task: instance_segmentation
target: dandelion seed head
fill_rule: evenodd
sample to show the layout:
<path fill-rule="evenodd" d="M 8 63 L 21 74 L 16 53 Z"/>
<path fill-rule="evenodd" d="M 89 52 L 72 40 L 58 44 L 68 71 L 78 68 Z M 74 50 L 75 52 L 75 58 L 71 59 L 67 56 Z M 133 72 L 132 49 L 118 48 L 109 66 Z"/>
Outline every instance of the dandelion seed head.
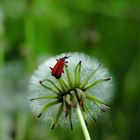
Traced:
<path fill-rule="evenodd" d="M 87 84 L 87 85 L 94 81 L 105 78 L 111 77 L 108 71 L 96 58 L 90 57 L 89 56 L 82 53 L 67 53 L 67 56 L 71 56 L 68 59 L 68 64 L 67 64 L 69 72 L 71 76 L 71 78 L 74 82 L 74 73 L 77 65 L 81 60 L 81 68 L 80 75 L 81 83 L 86 79 L 93 70 L 97 70 L 96 71 L 90 79 Z M 56 59 L 62 58 L 62 57 L 66 56 L 66 53 L 64 53 L 53 57 L 52 57 L 47 60 L 37 68 L 37 69 L 31 77 L 29 89 L 30 89 L 29 99 L 36 98 L 43 96 L 50 96 L 54 95 L 51 91 L 45 88 L 40 85 L 39 81 L 46 79 L 50 80 L 54 83 L 58 85 L 59 85 L 58 79 L 57 79 L 53 76 L 52 76 L 50 67 L 52 67 L 52 69 L 57 62 Z M 113 96 L 113 81 L 112 79 L 106 82 L 102 82 L 86 90 L 86 93 L 93 95 L 98 98 L 104 101 L 108 102 L 110 101 L 112 96 Z M 41 109 L 45 104 L 53 100 L 51 99 L 44 99 L 46 100 L 41 100 L 31 101 L 30 104 L 33 111 L 36 115 L 38 115 Z M 42 119 L 48 121 L 52 121 L 56 113 L 60 106 L 60 104 L 56 104 L 58 105 L 53 106 L 49 109 L 43 114 Z M 85 99 L 85 101 L 88 106 L 95 116 L 99 116 L 101 112 L 100 108 L 94 103 L 90 101 Z M 59 119 L 60 124 L 63 125 L 68 122 L 69 119 L 64 117 L 63 113 Z M 73 123 L 77 123 L 77 119 L 76 114 L 74 110 L 72 110 L 72 119 Z M 65 70 L 64 68 L 64 73 L 62 74 L 62 78 L 67 82 L 68 80 L 67 75 Z M 51 83 L 46 83 L 49 87 L 54 89 L 54 88 Z M 90 116 L 87 112 L 87 118 L 88 120 Z"/>

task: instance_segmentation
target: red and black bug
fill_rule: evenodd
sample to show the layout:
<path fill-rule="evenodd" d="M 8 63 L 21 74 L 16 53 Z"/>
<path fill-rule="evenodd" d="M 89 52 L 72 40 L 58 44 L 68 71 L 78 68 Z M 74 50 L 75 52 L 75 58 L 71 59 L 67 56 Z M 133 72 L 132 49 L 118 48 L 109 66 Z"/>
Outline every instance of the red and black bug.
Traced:
<path fill-rule="evenodd" d="M 56 58 L 57 62 L 52 69 L 51 66 L 50 69 L 52 70 L 51 73 L 55 78 L 59 79 L 64 71 L 64 66 L 68 66 L 65 64 L 69 62 L 65 60 L 67 59 L 71 56 L 64 56 L 64 57 L 57 59 Z"/>

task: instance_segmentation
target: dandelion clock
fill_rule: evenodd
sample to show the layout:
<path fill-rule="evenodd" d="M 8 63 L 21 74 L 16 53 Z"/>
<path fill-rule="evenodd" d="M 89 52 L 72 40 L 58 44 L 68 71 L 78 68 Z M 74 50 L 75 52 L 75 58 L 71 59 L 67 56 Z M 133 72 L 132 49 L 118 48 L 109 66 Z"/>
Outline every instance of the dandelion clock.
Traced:
<path fill-rule="evenodd" d="M 63 121 L 64 122 L 69 124 L 71 129 L 73 129 L 73 124 L 80 123 L 86 140 L 91 140 L 90 136 L 88 132 L 87 125 L 91 118 L 94 122 L 98 116 L 107 109 L 109 108 L 109 103 L 112 96 L 112 91 L 113 87 L 112 80 L 111 76 L 106 68 L 94 58 L 88 56 L 82 53 L 66 53 L 53 57 L 52 57 L 47 60 L 42 64 L 41 64 L 31 77 L 30 84 L 30 93 L 29 95 L 31 107 L 33 111 L 39 119 L 42 119 L 46 121 L 52 121 L 52 125 L 51 128 L 54 129 L 57 125 L 61 125 Z M 59 124 L 60 120 L 62 122 Z"/>

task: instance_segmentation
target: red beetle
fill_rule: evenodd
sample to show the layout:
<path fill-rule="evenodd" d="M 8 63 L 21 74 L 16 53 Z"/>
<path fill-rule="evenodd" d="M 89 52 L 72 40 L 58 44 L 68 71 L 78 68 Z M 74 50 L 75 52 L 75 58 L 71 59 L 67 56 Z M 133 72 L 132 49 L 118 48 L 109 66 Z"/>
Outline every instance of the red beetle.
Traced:
<path fill-rule="evenodd" d="M 57 62 L 53 68 L 50 67 L 50 68 L 52 71 L 51 72 L 54 77 L 58 79 L 59 79 L 64 71 L 64 67 L 65 65 L 68 66 L 65 64 L 69 62 L 65 60 L 67 59 L 71 56 L 64 56 L 64 57 L 57 59 L 56 58 Z"/>

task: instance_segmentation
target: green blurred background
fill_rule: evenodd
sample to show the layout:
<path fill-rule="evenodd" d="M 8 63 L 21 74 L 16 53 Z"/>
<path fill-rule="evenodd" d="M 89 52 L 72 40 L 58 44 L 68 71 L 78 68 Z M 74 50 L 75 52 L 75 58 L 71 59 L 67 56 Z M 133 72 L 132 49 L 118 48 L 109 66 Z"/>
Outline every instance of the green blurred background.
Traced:
<path fill-rule="evenodd" d="M 116 85 L 115 97 L 112 99 L 111 110 L 103 114 L 99 120 L 95 123 L 91 121 L 88 126 L 92 139 L 97 140 L 140 140 L 140 66 L 140 0 L 80 0 L 0 0 L 0 140 L 84 140 L 83 134 L 79 125 L 75 126 L 72 132 L 69 127 L 62 127 L 58 126 L 55 130 L 50 130 L 50 125 L 37 119 L 32 113 L 27 101 L 29 80 L 30 76 L 40 63 L 49 57 L 53 55 L 68 51 L 75 52 L 83 52 L 96 57 L 108 67 L 114 78 Z"/>

